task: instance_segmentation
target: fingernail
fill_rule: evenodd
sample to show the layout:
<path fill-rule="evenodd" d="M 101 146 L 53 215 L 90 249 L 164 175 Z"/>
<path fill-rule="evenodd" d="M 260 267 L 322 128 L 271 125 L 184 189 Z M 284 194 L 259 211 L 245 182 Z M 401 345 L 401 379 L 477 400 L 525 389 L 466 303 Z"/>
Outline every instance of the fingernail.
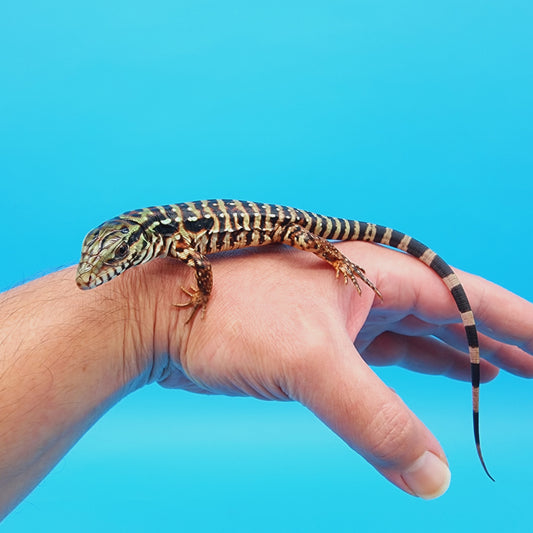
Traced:
<path fill-rule="evenodd" d="M 438 497 L 445 493 L 449 486 L 451 477 L 450 470 L 446 464 L 432 452 L 426 451 L 423 455 L 416 460 L 411 466 L 402 473 L 402 477 L 404 481 L 414 494 L 424 499 L 433 499 Z"/>

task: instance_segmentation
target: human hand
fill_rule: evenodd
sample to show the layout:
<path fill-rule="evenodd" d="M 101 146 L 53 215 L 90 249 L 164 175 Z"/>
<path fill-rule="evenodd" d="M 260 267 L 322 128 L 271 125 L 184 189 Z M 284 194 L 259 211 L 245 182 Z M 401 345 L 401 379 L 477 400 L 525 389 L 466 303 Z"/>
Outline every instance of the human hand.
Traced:
<path fill-rule="evenodd" d="M 360 297 L 352 286 L 335 279 L 332 269 L 309 254 L 274 246 L 261 250 L 213 256 L 214 288 L 204 319 L 198 316 L 189 325 L 184 324 L 189 314 L 172 306 L 184 297 L 180 288 L 184 279 L 192 285 L 192 271 L 175 261 L 166 259 L 136 268 L 129 279 L 137 288 L 138 299 L 158 321 L 147 320 L 147 331 L 153 331 L 153 343 L 144 341 L 144 357 L 154 357 L 152 377 L 163 386 L 211 394 L 246 395 L 267 399 L 296 400 L 304 404 L 395 485 L 408 492 L 428 499 L 444 493 L 450 480 L 445 454 L 432 434 L 403 403 L 401 399 L 376 376 L 367 364 L 398 364 L 419 371 L 467 380 L 471 376 L 466 340 L 455 304 L 441 279 L 415 258 L 371 244 L 354 242 L 338 244 L 348 257 L 365 268 L 384 296 L 382 303 L 365 287 Z M 479 323 L 482 358 L 482 381 L 493 379 L 501 368 L 525 377 L 533 377 L 533 305 L 489 282 L 465 273 L 459 273 Z"/>

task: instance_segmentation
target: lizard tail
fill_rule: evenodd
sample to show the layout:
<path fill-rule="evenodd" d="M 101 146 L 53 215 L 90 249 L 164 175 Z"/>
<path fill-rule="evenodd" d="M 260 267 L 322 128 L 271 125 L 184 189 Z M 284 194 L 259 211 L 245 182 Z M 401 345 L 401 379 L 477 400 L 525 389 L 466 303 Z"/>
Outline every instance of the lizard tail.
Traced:
<path fill-rule="evenodd" d="M 466 335 L 471 366 L 472 401 L 474 438 L 479 459 L 488 477 L 494 481 L 486 466 L 481 450 L 479 430 L 479 398 L 480 376 L 480 353 L 478 336 L 473 312 L 465 291 L 458 277 L 451 267 L 437 254 L 421 242 L 403 233 L 384 226 L 356 221 L 326 217 L 318 215 L 319 222 L 315 223 L 323 230 L 319 233 L 323 238 L 337 240 L 367 241 L 381 244 L 401 250 L 421 261 L 439 276 L 450 292 L 459 311 Z"/>

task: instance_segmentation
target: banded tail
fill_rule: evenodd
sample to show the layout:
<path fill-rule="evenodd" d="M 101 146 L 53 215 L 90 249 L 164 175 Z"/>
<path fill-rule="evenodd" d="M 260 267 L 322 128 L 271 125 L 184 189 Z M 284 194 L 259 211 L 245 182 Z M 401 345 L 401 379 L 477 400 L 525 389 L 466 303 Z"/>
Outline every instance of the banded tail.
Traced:
<path fill-rule="evenodd" d="M 458 277 L 450 266 L 437 254 L 421 242 L 403 233 L 384 226 L 351 220 L 333 218 L 305 213 L 304 219 L 317 217 L 309 227 L 303 226 L 310 231 L 317 234 L 326 239 L 349 241 L 366 241 L 386 245 L 403 251 L 420 260 L 435 272 L 442 280 L 449 290 L 459 311 L 466 335 L 471 366 L 471 376 L 474 438 L 478 456 L 484 470 L 490 479 L 494 481 L 485 463 L 481 450 L 479 424 L 480 353 L 478 335 L 473 312 L 465 291 Z M 320 233 L 316 232 L 317 226 L 321 229 Z"/>

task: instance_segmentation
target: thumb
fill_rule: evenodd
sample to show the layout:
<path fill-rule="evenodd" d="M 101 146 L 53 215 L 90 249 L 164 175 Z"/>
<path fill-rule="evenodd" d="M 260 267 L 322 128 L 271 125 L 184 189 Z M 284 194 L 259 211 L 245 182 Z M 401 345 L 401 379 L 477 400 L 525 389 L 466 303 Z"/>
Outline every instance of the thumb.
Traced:
<path fill-rule="evenodd" d="M 297 366 L 289 372 L 287 390 L 291 397 L 306 406 L 390 481 L 406 492 L 427 499 L 433 499 L 443 494 L 449 486 L 450 473 L 444 453 L 436 439 L 395 393 L 380 380 L 361 358 L 346 333 L 329 333 L 327 343 L 319 343 L 321 347 L 329 346 L 328 353 L 322 351 L 298 359 Z"/>

